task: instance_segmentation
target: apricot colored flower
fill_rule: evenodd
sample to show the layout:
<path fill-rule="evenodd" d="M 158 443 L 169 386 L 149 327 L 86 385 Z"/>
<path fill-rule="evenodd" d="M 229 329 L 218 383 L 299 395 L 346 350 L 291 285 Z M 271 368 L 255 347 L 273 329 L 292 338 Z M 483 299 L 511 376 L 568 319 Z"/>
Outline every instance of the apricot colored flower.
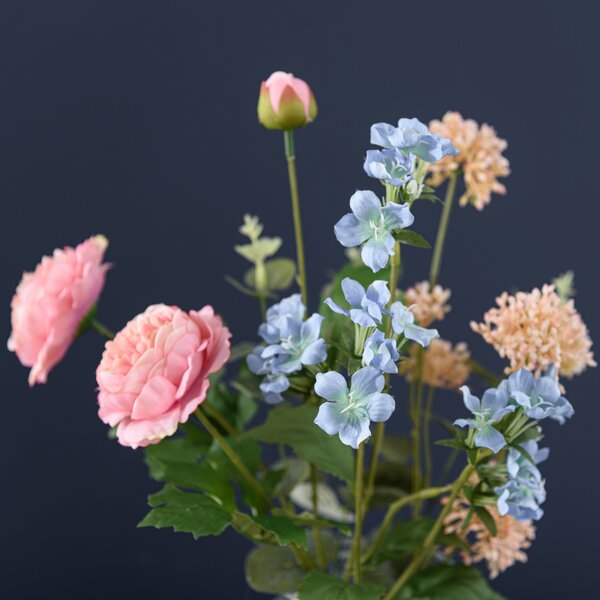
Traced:
<path fill-rule="evenodd" d="M 496 525 L 497 535 L 493 537 L 477 515 L 473 515 L 466 529 L 461 529 L 469 511 L 469 503 L 463 498 L 457 498 L 453 504 L 451 512 L 444 521 L 446 533 L 458 535 L 470 545 L 470 553 L 462 549 L 460 556 L 463 563 L 467 565 L 486 560 L 491 579 L 496 578 L 499 574 L 518 562 L 527 562 L 527 556 L 525 552 L 530 546 L 535 537 L 535 528 L 532 521 L 520 521 L 508 515 L 500 516 L 495 506 L 486 507 Z M 442 500 L 447 502 L 447 497 Z"/>
<path fill-rule="evenodd" d="M 432 290 L 428 281 L 422 281 L 407 289 L 404 295 L 405 304 L 412 307 L 413 314 L 421 326 L 427 327 L 434 321 L 439 320 L 443 320 L 446 314 L 452 309 L 447 303 L 451 295 L 451 290 L 442 288 L 440 285 L 435 285 Z"/>
<path fill-rule="evenodd" d="M 31 368 L 29 376 L 29 386 L 46 382 L 48 374 L 54 366 L 61 361 L 75 338 L 79 325 L 96 303 L 104 286 L 106 272 L 110 266 L 102 262 L 109 241 L 103 236 L 97 235 L 81 243 L 75 248 L 56 249 L 51 257 L 44 256 L 33 273 L 24 273 L 12 300 L 12 331 L 8 343 L 9 350 L 14 351 L 22 364 Z"/>
<path fill-rule="evenodd" d="M 466 382 L 470 374 L 469 361 L 470 355 L 467 345 L 463 342 L 457 344 L 453 347 L 449 341 L 435 338 L 424 352 L 422 373 L 424 383 L 432 387 L 456 390 Z M 400 363 L 400 373 L 410 382 L 418 378 L 418 355 L 420 350 L 414 345 L 409 352 L 409 357 Z"/>
<path fill-rule="evenodd" d="M 117 429 L 118 441 L 123 445 L 135 448 L 157 443 L 162 439 L 175 433 L 179 423 L 185 423 L 192 412 L 205 400 L 209 384 L 208 376 L 221 368 L 230 356 L 230 333 L 210 306 L 187 313 L 177 307 L 162 305 L 149 306 L 145 312 L 135 317 L 107 344 L 97 371 L 99 414 L 102 421 Z"/>
<path fill-rule="evenodd" d="M 509 360 L 511 364 L 505 368 L 505 374 L 524 368 L 539 376 L 553 366 L 561 376 L 569 378 L 581 373 L 588 367 L 596 366 L 591 349 L 592 343 L 586 326 L 575 308 L 573 299 L 564 302 L 556 292 L 553 285 L 544 285 L 542 290 L 535 288 L 530 293 L 520 292 L 510 296 L 506 291 L 495 300 L 499 308 L 492 308 L 484 314 L 482 323 L 471 322 L 471 328 L 496 349 L 500 356 Z"/>
<path fill-rule="evenodd" d="M 450 139 L 453 145 L 461 151 L 457 156 L 448 156 L 436 163 L 430 165 L 430 185 L 437 186 L 447 179 L 451 173 L 460 168 L 463 174 L 466 190 L 459 200 L 461 207 L 471 203 L 476 209 L 481 210 L 490 202 L 492 193 L 506 194 L 506 187 L 498 181 L 498 177 L 507 177 L 510 173 L 509 160 L 501 154 L 507 148 L 507 142 L 498 137 L 494 128 L 486 124 L 480 126 L 472 119 L 465 119 L 457 112 L 447 112 L 441 121 L 435 120 L 430 122 L 429 127 L 432 132 Z"/>

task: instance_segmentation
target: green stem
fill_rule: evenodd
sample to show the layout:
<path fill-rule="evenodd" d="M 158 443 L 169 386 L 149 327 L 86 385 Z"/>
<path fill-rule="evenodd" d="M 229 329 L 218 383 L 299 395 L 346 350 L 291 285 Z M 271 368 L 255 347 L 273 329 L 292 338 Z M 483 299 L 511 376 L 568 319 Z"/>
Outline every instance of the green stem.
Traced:
<path fill-rule="evenodd" d="M 234 435 L 237 433 L 234 427 L 222 414 L 211 405 L 207 401 L 202 404 L 204 410 L 208 413 L 208 416 L 218 423 L 225 432 L 229 435 Z"/>
<path fill-rule="evenodd" d="M 378 422 L 375 427 L 375 432 L 373 438 L 373 446 L 371 453 L 367 474 L 365 496 L 363 506 L 363 513 L 367 512 L 373 492 L 377 469 L 377 465 L 383 442 L 385 429 L 385 422 Z M 395 301 L 398 281 L 399 269 L 401 262 L 401 248 L 400 243 L 396 241 L 394 249 L 394 254 L 391 260 L 390 277 L 389 281 L 390 297 L 388 308 Z M 391 337 L 392 325 L 392 320 L 389 316 L 386 325 L 386 338 Z M 389 374 L 385 374 L 386 387 L 389 382 Z M 391 185 L 388 189 L 388 194 L 393 193 L 389 191 Z"/>
<path fill-rule="evenodd" d="M 421 490 L 413 494 L 401 498 L 390 505 L 380 527 L 373 543 L 362 559 L 363 564 L 370 560 L 379 550 L 383 544 L 389 528 L 392 523 L 394 518 L 399 511 L 406 506 L 414 502 L 433 498 L 441 495 L 451 490 L 453 485 L 447 485 L 442 487 L 429 488 Z"/>
<path fill-rule="evenodd" d="M 418 346 L 417 355 L 417 369 L 420 376 L 417 384 L 415 401 L 414 399 L 412 418 L 413 424 L 412 434 L 413 450 L 412 488 L 414 493 L 419 490 L 421 486 L 421 435 L 421 415 L 423 399 L 424 382 L 422 376 L 424 360 L 424 349 Z M 415 503 L 415 516 L 417 516 L 420 508 L 419 503 Z"/>
<path fill-rule="evenodd" d="M 348 580 L 352 571 L 355 583 L 360 583 L 360 543 L 362 532 L 362 518 L 363 514 L 362 503 L 363 472 L 364 452 L 364 443 L 361 443 L 358 448 L 355 459 L 355 485 L 354 489 L 355 511 L 355 522 L 354 535 L 350 553 L 345 567 L 343 576 L 344 580 Z"/>
<path fill-rule="evenodd" d="M 457 178 L 458 173 L 454 172 L 450 175 L 447 187 L 442 215 L 439 223 L 432 259 L 430 270 L 430 277 L 429 279 L 431 288 L 433 288 L 437 282 L 441 265 L 443 249 L 448 227 L 450 215 L 455 194 Z"/>
<path fill-rule="evenodd" d="M 249 485 L 266 504 L 270 508 L 272 505 L 271 500 L 262 486 L 247 468 L 239 456 L 204 414 L 199 407 L 194 413 L 198 419 L 218 444 Z"/>
<path fill-rule="evenodd" d="M 298 275 L 298 281 L 303 301 L 306 307 L 308 303 L 307 284 L 306 275 L 301 215 L 295 163 L 295 155 L 293 131 L 284 131 L 284 146 L 287 163 L 293 215 L 297 255 Z"/>
<path fill-rule="evenodd" d="M 415 573 L 416 573 L 423 563 L 430 555 L 432 549 L 434 548 L 436 539 L 439 534 L 456 498 L 474 470 L 473 465 L 467 465 L 452 486 L 450 494 L 446 503 L 424 541 L 420 550 L 415 554 L 414 558 L 394 584 L 383 598 L 383 600 L 392 600 Z"/>
<path fill-rule="evenodd" d="M 115 335 L 111 330 L 95 319 L 90 320 L 90 328 L 94 329 L 97 332 L 101 335 L 109 339 L 110 340 L 114 339 Z"/>
<path fill-rule="evenodd" d="M 425 464 L 425 469 L 424 486 L 426 487 L 431 484 L 432 474 L 432 460 L 430 443 L 430 430 L 433 400 L 435 392 L 435 386 L 429 386 L 425 407 L 423 428 L 424 438 Z"/>
<path fill-rule="evenodd" d="M 315 519 L 318 519 L 318 476 L 317 467 L 311 463 L 310 466 L 311 491 L 312 495 L 312 511 Z M 320 569 L 325 570 L 327 566 L 324 550 L 321 537 L 320 530 L 318 527 L 313 527 L 312 531 L 317 559 L 318 564 Z"/>

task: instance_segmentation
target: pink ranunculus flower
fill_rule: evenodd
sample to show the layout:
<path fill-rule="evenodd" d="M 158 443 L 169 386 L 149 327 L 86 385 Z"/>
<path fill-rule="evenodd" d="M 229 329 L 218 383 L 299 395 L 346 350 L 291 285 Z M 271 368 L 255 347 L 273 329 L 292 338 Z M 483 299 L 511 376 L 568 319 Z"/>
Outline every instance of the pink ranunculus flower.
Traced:
<path fill-rule="evenodd" d="M 257 110 L 259 121 L 268 129 L 290 130 L 298 128 L 311 122 L 317 117 L 317 105 L 313 94 L 308 84 L 303 80 L 283 71 L 273 72 L 267 80 L 262 82 Z"/>
<path fill-rule="evenodd" d="M 178 424 L 186 422 L 191 413 L 205 400 L 209 384 L 208 376 L 221 368 L 230 356 L 230 333 L 210 306 L 187 313 L 176 306 L 152 305 L 128 323 L 106 346 L 96 373 L 99 390 L 98 398 L 100 419 L 112 427 L 117 426 L 118 441 L 123 445 L 134 448 L 147 446 L 175 433 Z"/>
<path fill-rule="evenodd" d="M 75 248 L 67 247 L 55 250 L 52 257 L 44 256 L 33 273 L 25 273 L 12 300 L 12 332 L 8 342 L 9 350 L 14 351 L 22 364 L 31 368 L 29 379 L 29 386 L 46 382 L 48 373 L 63 358 L 74 339 L 79 325 L 96 303 L 104 286 L 106 272 L 110 265 L 102 262 L 109 241 L 103 236 L 98 235 L 88 239 Z"/>

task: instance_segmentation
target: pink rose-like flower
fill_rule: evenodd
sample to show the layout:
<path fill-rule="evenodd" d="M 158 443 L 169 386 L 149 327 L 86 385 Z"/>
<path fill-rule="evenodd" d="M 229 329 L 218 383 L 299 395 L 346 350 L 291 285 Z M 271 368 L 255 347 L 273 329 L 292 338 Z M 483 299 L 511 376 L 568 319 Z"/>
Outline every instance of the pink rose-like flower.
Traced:
<path fill-rule="evenodd" d="M 221 368 L 230 356 L 230 333 L 210 306 L 187 313 L 177 307 L 162 305 L 149 306 L 145 312 L 135 317 L 106 346 L 96 373 L 99 390 L 98 398 L 100 419 L 112 427 L 117 426 L 118 441 L 123 445 L 135 448 L 157 443 L 163 438 L 174 434 L 179 423 L 185 423 L 190 415 L 205 399 L 209 385 L 208 376 Z"/>
<path fill-rule="evenodd" d="M 103 288 L 109 265 L 102 262 L 108 242 L 104 236 L 98 235 L 88 239 L 75 248 L 67 247 L 55 250 L 52 257 L 43 257 L 33 273 L 25 273 L 12 300 L 12 332 L 8 342 L 9 350 L 14 351 L 22 364 L 30 368 L 29 386 L 46 382 L 48 373 L 63 358 L 74 339 L 79 325 L 97 301 Z"/>
<path fill-rule="evenodd" d="M 272 74 L 267 80 L 262 82 L 257 110 L 259 120 L 267 129 L 293 130 L 311 122 L 317 117 L 317 105 L 313 94 L 307 83 L 289 73 L 278 71 Z"/>

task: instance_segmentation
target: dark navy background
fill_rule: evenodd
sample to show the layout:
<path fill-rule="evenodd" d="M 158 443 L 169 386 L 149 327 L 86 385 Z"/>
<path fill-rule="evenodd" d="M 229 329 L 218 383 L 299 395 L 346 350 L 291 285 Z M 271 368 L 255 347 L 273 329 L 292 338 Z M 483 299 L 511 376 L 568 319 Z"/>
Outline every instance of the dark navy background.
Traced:
<path fill-rule="evenodd" d="M 32 269 L 43 254 L 101 231 L 111 239 L 107 257 L 114 263 L 100 307 L 100 318 L 116 329 L 151 303 L 168 302 L 192 309 L 211 303 L 229 322 L 238 340 L 253 339 L 259 309 L 223 282 L 225 273 L 240 277 L 246 265 L 232 251 L 243 212 L 260 214 L 267 234 L 284 236 L 284 254 L 293 255 L 291 216 L 281 136 L 256 124 L 255 109 L 260 81 L 276 69 L 290 70 L 310 83 L 320 104 L 318 122 L 297 133 L 298 167 L 306 233 L 312 303 L 330 268 L 340 266 L 344 256 L 332 233 L 332 225 L 346 211 L 348 198 L 357 187 L 378 187 L 361 172 L 371 122 L 415 116 L 426 122 L 450 109 L 492 124 L 508 141 L 511 166 L 507 197 L 498 197 L 481 213 L 469 208 L 454 211 L 441 281 L 452 286 L 454 311 L 439 327 L 444 338 L 468 341 L 481 360 L 499 371 L 503 363 L 468 327 L 469 320 L 479 318 L 503 289 L 532 289 L 571 267 L 576 270 L 577 304 L 594 337 L 600 335 L 598 308 L 598 111 L 598 11 L 591 2 L 351 2 L 52 1 L 4 0 L 0 6 L 0 301 L 4 307 L 0 339 L 9 338 L 9 299 L 24 269 Z M 147 477 L 141 455 L 107 439 L 106 428 L 96 416 L 94 371 L 104 342 L 90 333 L 76 345 L 44 386 L 27 389 L 27 372 L 8 351 L 0 353 L 3 403 L 1 447 L 2 587 L 7 599 L 67 598 L 256 598 L 244 585 L 242 562 L 250 544 L 231 533 L 197 542 L 185 534 L 134 527 L 146 512 L 145 496 L 157 487 Z M 544 468 L 549 496 L 527 567 L 517 565 L 494 583 L 511 599 L 594 597 L 597 585 L 600 485 L 598 472 L 599 374 L 589 371 L 566 386 L 577 413 L 569 425 L 545 427 L 552 454 Z M 429 253 L 408 248 L 403 284 L 426 278 Z M 416 229 L 433 239 L 440 207 L 419 202 Z M 450 395 L 446 412 L 457 415 L 463 410 L 459 398 Z"/>

